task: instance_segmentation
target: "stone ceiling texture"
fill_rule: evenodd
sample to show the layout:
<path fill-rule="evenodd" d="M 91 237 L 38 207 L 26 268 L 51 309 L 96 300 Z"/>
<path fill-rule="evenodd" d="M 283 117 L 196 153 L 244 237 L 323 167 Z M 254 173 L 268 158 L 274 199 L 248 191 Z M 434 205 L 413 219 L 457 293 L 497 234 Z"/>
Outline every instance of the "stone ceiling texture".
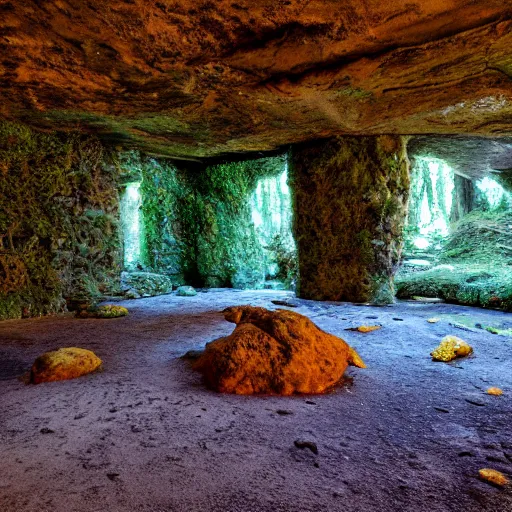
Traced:
<path fill-rule="evenodd" d="M 240 152 L 272 150 L 284 144 L 341 134 L 460 134 L 502 137 L 512 134 L 512 0 L 211 0 L 0 0 L 0 118 L 21 120 L 42 128 L 89 129 L 120 145 L 139 147 L 152 153 L 190 159 L 219 156 Z"/>
<path fill-rule="evenodd" d="M 492 139 L 487 138 L 448 136 L 441 137 L 435 136 L 419 136 L 409 141 L 407 149 L 410 158 L 423 157 L 437 158 L 443 160 L 458 174 L 470 179 L 478 179 L 503 172 L 512 173 L 512 137 L 508 138 Z"/>

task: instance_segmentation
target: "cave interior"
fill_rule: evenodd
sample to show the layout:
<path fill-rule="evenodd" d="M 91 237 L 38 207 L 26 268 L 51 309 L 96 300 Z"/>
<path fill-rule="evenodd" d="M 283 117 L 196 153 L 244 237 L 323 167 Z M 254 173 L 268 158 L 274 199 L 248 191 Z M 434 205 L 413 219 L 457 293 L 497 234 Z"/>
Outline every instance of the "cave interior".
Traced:
<path fill-rule="evenodd" d="M 8 476 L 0 478 L 0 509 L 6 512 L 111 510 L 382 511 L 505 511 L 512 507 L 510 485 L 490 485 L 472 476 L 487 465 L 511 476 L 512 352 L 512 6 L 511 0 L 380 2 L 301 0 L 180 1 L 0 0 L 0 387 L 0 425 L 6 441 L 0 449 L 8 460 Z M 220 314 L 225 307 L 245 304 L 296 311 L 357 349 L 368 368 L 347 371 L 347 381 L 322 397 L 265 395 L 242 400 L 208 390 L 180 357 L 231 331 Z M 77 346 L 91 349 L 103 359 L 103 373 L 38 387 L 20 383 L 36 357 L 49 349 Z M 469 358 L 433 366 L 428 353 L 448 334 L 466 339 L 475 351 Z M 127 318 L 96 320 L 105 303 L 127 309 Z M 496 400 L 484 392 L 492 383 L 505 391 Z M 363 335 L 356 328 L 375 324 L 376 330 Z M 386 471 L 387 457 L 397 470 Z"/>

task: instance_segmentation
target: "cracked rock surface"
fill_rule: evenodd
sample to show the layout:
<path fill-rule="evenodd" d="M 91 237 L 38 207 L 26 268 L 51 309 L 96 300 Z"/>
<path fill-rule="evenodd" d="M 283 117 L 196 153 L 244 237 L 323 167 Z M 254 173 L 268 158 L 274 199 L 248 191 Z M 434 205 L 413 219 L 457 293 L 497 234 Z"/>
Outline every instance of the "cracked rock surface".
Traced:
<path fill-rule="evenodd" d="M 116 143 L 140 148 L 152 153 L 190 159 L 242 152 L 270 150 L 285 144 L 342 134 L 461 134 L 503 136 L 510 132 L 512 57 L 512 0 L 417 0 L 406 3 L 400 0 L 378 1 L 270 0 L 169 1 L 29 0 L 22 2 L 11 0 L 0 4 L 0 116 L 45 128 L 87 128 Z"/>

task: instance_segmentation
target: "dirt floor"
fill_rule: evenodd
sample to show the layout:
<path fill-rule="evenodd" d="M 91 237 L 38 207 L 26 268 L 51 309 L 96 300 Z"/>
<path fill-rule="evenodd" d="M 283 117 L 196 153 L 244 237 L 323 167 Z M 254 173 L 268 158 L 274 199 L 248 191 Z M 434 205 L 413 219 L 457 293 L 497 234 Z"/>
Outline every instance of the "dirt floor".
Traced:
<path fill-rule="evenodd" d="M 191 349 L 200 349 L 208 341 L 231 332 L 234 326 L 224 320 L 220 310 L 229 305 L 250 304 L 273 308 L 272 299 L 294 299 L 289 292 L 263 291 L 253 292 L 211 290 L 193 297 L 164 296 L 120 303 L 130 308 L 130 317 L 109 320 L 77 319 L 71 316 L 0 322 L 0 512 L 235 511 L 305 511 L 512 512 L 512 487 L 499 490 L 478 479 L 478 469 L 488 466 L 512 475 L 512 338 L 478 330 L 466 331 L 448 324 L 455 317 L 481 316 L 487 323 L 512 322 L 511 314 L 443 304 L 402 303 L 385 308 L 297 300 L 297 312 L 307 315 L 323 329 L 344 338 L 358 350 L 369 368 L 348 370 L 353 380 L 325 396 L 257 397 L 219 395 L 204 388 L 200 379 L 179 356 Z M 77 380 L 28 386 L 17 378 L 41 352 L 61 346 L 77 346 L 94 350 L 104 361 L 104 371 Z M 446 333 L 460 336 L 474 346 L 475 356 L 449 364 L 432 362 L 429 353 Z M 344 329 L 364 324 L 382 324 L 381 330 L 365 334 Z M 316 442 L 319 454 L 294 446 L 296 440 Z M 504 389 L 503 397 L 488 396 L 484 391 L 492 385 Z M 446 315 L 438 324 L 428 324 L 427 317 Z"/>

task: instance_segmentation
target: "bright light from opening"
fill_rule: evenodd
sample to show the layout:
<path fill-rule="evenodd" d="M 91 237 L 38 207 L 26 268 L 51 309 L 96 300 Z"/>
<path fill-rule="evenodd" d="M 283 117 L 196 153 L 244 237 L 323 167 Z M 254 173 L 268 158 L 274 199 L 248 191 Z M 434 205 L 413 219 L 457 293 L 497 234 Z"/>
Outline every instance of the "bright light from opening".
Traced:
<path fill-rule="evenodd" d="M 263 248 L 272 247 L 275 243 L 277 236 L 282 246 L 294 251 L 295 245 L 291 231 L 291 200 L 290 191 L 287 182 L 287 165 L 285 164 L 284 172 L 276 176 L 260 179 L 250 199 L 251 214 L 256 234 Z M 279 269 L 271 254 L 264 251 L 266 275 L 271 276 L 276 274 Z"/>
<path fill-rule="evenodd" d="M 137 263 L 141 263 L 142 256 L 141 235 L 142 228 L 140 210 L 141 199 L 140 192 L 140 183 L 129 183 L 126 187 L 121 199 L 121 221 L 123 230 L 124 242 L 124 263 L 126 268 L 131 269 L 135 268 Z"/>
<path fill-rule="evenodd" d="M 426 238 L 420 237 L 418 237 L 414 239 L 414 245 L 418 248 L 424 250 L 422 249 L 427 249 L 429 246 L 430 245 L 428 240 Z"/>
<path fill-rule="evenodd" d="M 504 197 L 506 193 L 501 185 L 499 185 L 496 181 L 491 179 L 485 176 L 482 180 L 478 181 L 476 185 L 479 190 L 485 195 L 491 207 L 491 208 L 495 208 L 500 204 Z"/>
<path fill-rule="evenodd" d="M 425 238 L 435 233 L 446 237 L 449 233 L 449 219 L 452 206 L 454 185 L 454 171 L 442 160 L 431 158 L 418 158 L 419 169 L 423 174 L 423 183 L 431 182 L 430 198 L 426 188 L 423 189 L 423 194 L 421 198 L 420 219 L 419 231 L 422 236 L 417 240 L 419 244 L 429 243 Z M 425 247 L 420 247 L 415 240 L 415 244 L 420 248 L 427 248 Z"/>

